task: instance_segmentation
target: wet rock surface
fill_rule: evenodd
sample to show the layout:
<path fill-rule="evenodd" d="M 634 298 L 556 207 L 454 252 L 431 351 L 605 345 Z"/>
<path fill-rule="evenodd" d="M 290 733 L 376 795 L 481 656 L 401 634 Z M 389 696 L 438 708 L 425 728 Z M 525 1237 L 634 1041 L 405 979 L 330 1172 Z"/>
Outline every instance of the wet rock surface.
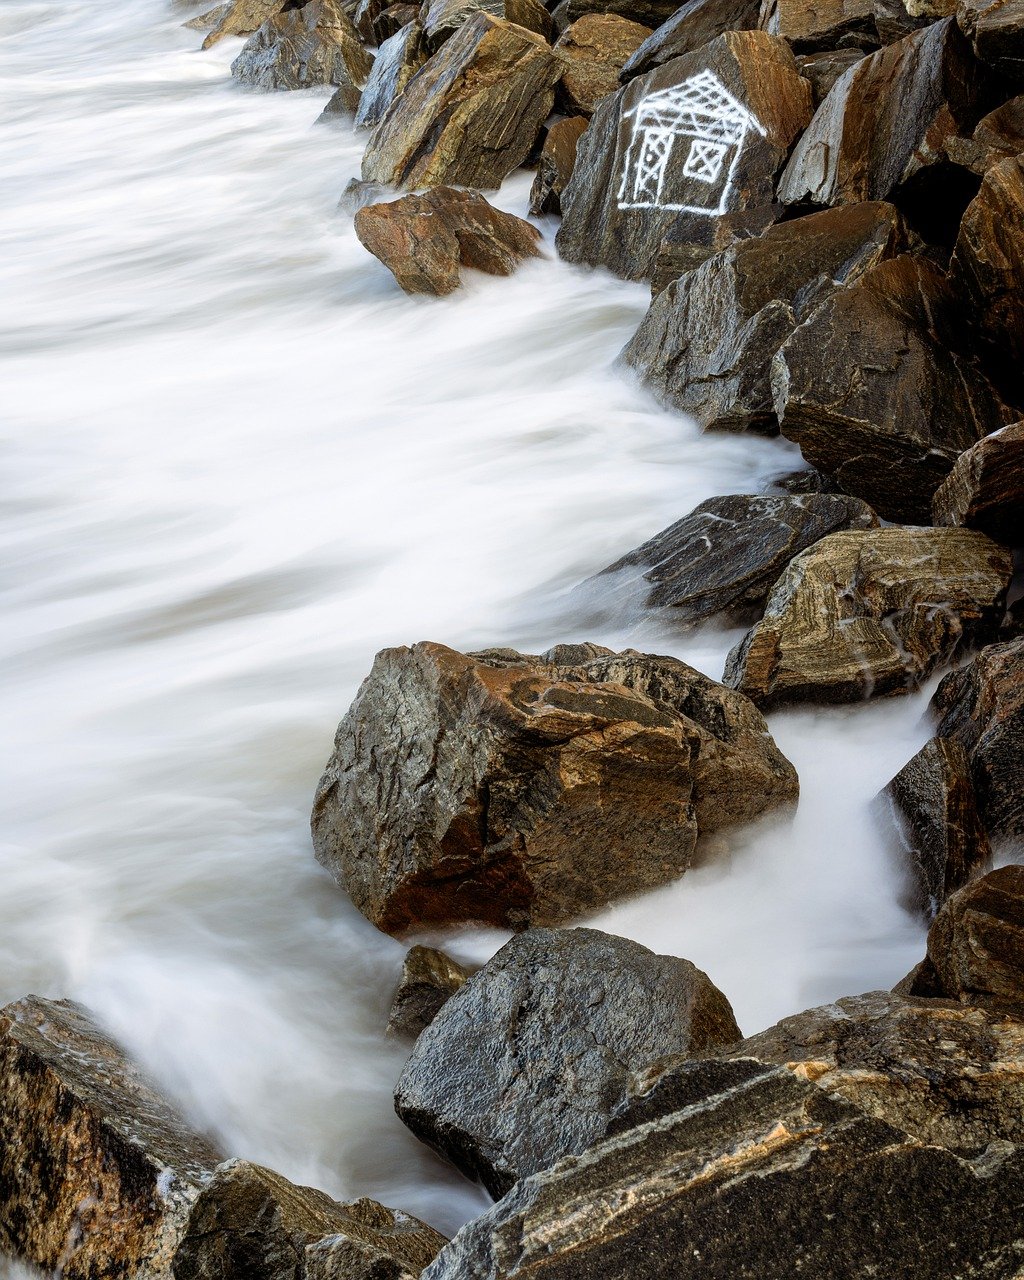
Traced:
<path fill-rule="evenodd" d="M 610 1111 L 624 1094 L 631 1072 L 668 1053 L 696 1053 L 740 1038 L 728 1001 L 704 973 L 684 959 L 656 955 L 635 942 L 589 929 L 557 930 L 531 930 L 513 939 L 446 1004 L 418 1041 L 395 1091 L 396 1111 L 414 1133 L 499 1197 L 519 1179 L 584 1150 L 603 1137 Z"/>
<path fill-rule="evenodd" d="M 978 59 L 1017 83 L 1024 81 L 1024 4 L 1019 0 L 960 0 L 956 7 L 956 21 L 969 40 Z"/>
<path fill-rule="evenodd" d="M 338 0 L 309 0 L 301 7 L 289 7 L 263 24 L 249 40 L 231 66 L 232 75 L 243 84 L 267 90 L 292 90 L 327 84 L 351 86 L 358 90 L 364 85 L 374 59 L 362 45 L 349 17 Z"/>
<path fill-rule="evenodd" d="M 803 55 L 797 59 L 800 72 L 811 83 L 815 110 L 819 106 L 840 78 L 865 56 L 862 49 L 838 49 Z"/>
<path fill-rule="evenodd" d="M 216 24 L 205 39 L 202 46 L 205 51 L 226 36 L 249 35 L 255 32 L 266 22 L 280 13 L 285 7 L 287 0 L 231 0 L 225 7 Z"/>
<path fill-rule="evenodd" d="M 433 53 L 472 17 L 478 13 L 485 12 L 535 33 L 550 43 L 555 34 L 551 17 L 539 0 L 429 0 L 421 7 L 422 21 L 428 46 Z"/>
<path fill-rule="evenodd" d="M 557 214 L 561 213 L 561 196 L 572 175 L 579 141 L 588 125 L 587 117 L 577 116 L 555 122 L 547 131 L 530 195 L 530 215 Z"/>
<path fill-rule="evenodd" d="M 924 23 L 925 19 L 912 17 L 901 0 L 804 0 L 767 0 L 762 8 L 759 25 L 770 33 L 785 37 L 797 52 L 831 51 L 841 46 L 854 46 L 863 50 L 872 50 L 899 40 Z"/>
<path fill-rule="evenodd" d="M 359 100 L 355 114 L 356 127 L 372 128 L 379 124 L 390 107 L 401 95 L 411 78 L 427 59 L 422 29 L 418 22 L 411 22 L 381 44 Z"/>
<path fill-rule="evenodd" d="M 610 13 L 585 15 L 574 22 L 563 32 L 554 46 L 556 54 L 564 60 L 565 64 L 557 95 L 558 104 L 568 115 L 579 114 L 590 116 L 601 99 L 618 88 L 620 71 L 627 60 L 651 34 L 650 28 Z"/>
<path fill-rule="evenodd" d="M 645 40 L 622 67 L 621 78 L 624 83 L 676 58 L 700 49 L 726 32 L 756 29 L 761 0 L 687 0 Z"/>
<path fill-rule="evenodd" d="M 461 965 L 440 949 L 414 945 L 409 951 L 405 959 L 399 984 L 394 997 L 387 1027 L 387 1035 L 415 1038 L 431 1023 L 445 1002 L 465 983 L 473 971 Z"/>
<path fill-rule="evenodd" d="M 933 497 L 932 508 L 933 521 L 936 525 L 973 527 L 1010 546 L 1024 545 L 1024 421 L 1003 428 L 963 453 Z"/>
<path fill-rule="evenodd" d="M 744 210 L 705 220 L 701 228 L 695 230 L 689 223 L 670 230 L 661 242 L 653 269 L 651 283 L 652 297 L 656 297 L 669 284 L 685 273 L 695 269 L 710 258 L 743 240 L 759 236 L 782 217 L 785 211 L 782 205 L 773 204 L 762 208 Z"/>
<path fill-rule="evenodd" d="M 1021 1017 L 1024 1013 L 1024 866 L 1010 865 L 993 871 L 951 896 L 933 922 L 928 935 L 927 958 L 943 993 L 954 1000 Z"/>

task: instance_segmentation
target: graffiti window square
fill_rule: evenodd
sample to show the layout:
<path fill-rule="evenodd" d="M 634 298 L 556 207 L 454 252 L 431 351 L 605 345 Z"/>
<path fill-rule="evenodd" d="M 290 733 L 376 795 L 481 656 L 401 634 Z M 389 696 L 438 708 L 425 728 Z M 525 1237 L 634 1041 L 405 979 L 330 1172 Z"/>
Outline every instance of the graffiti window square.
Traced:
<path fill-rule="evenodd" d="M 709 184 L 715 183 L 721 171 L 727 148 L 722 144 L 708 141 L 694 140 L 691 145 L 689 153 L 684 164 L 683 172 L 687 176 Z"/>

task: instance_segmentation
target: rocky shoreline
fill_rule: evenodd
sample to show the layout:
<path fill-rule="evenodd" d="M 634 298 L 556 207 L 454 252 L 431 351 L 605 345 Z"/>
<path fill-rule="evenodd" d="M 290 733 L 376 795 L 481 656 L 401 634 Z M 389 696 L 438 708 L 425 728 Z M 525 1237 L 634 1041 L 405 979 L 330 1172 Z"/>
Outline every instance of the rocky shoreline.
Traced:
<path fill-rule="evenodd" d="M 332 86 L 320 126 L 365 130 L 362 176 L 341 198 L 360 241 L 409 293 L 452 294 L 467 268 L 505 276 L 545 248 L 535 225 L 494 208 L 483 195 L 524 165 L 536 169 L 530 213 L 562 218 L 555 245 L 561 258 L 651 284 L 651 306 L 620 361 L 659 398 L 709 429 L 785 436 L 808 464 L 764 494 L 726 494 L 704 502 L 587 583 L 613 609 L 626 592 L 678 628 L 719 620 L 747 628 L 717 681 L 674 658 L 573 642 L 533 655 L 506 648 L 465 653 L 428 641 L 382 650 L 342 722 L 313 803 L 314 852 L 369 922 L 395 936 L 479 922 L 514 930 L 513 939 L 476 972 L 422 945 L 408 952 L 386 1033 L 415 1042 L 395 1090 L 395 1110 L 412 1133 L 493 1196 L 495 1205 L 448 1240 L 415 1217 L 365 1198 L 346 1204 L 223 1151 L 188 1125 L 82 1006 L 29 995 L 0 1010 L 0 1250 L 56 1276 L 204 1280 L 620 1280 L 830 1277 L 1006 1278 L 1024 1276 L 1024 734 L 1024 619 L 1018 597 L 1024 522 L 1024 5 L 1020 0 L 846 0 L 821 8 L 796 0 L 559 0 L 423 0 L 229 0 L 186 24 L 217 40 L 246 37 L 230 70 L 239 84 L 263 91 Z M 907 694 L 937 675 L 932 737 L 878 796 L 877 811 L 903 864 L 907 908 L 929 923 L 925 956 L 891 992 L 855 993 L 744 1039 L 725 992 L 691 962 L 573 922 L 611 903 L 674 880 L 744 823 L 785 820 L 799 800 L 798 773 L 776 744 L 763 712 L 800 702 L 826 706 Z"/>

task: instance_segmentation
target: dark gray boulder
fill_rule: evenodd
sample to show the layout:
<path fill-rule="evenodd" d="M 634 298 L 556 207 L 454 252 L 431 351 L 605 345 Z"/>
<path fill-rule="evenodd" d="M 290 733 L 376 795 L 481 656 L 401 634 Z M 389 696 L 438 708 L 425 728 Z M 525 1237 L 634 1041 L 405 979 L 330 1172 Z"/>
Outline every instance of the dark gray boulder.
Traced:
<path fill-rule="evenodd" d="M 461 987 L 474 971 L 459 964 L 441 950 L 418 945 L 409 949 L 404 961 L 400 981 L 394 997 L 387 1026 L 387 1035 L 415 1038 L 431 1023 L 443 1005 Z"/>
<path fill-rule="evenodd" d="M 757 27 L 761 0 L 687 0 L 645 40 L 622 67 L 620 78 L 623 84 L 676 58 L 700 49 L 728 31 L 749 30 Z"/>
<path fill-rule="evenodd" d="M 802 55 L 797 60 L 800 73 L 811 83 L 815 110 L 823 102 L 839 79 L 865 56 L 863 50 L 845 48 Z"/>
<path fill-rule="evenodd" d="M 427 59 L 428 55 L 423 38 L 422 28 L 418 22 L 411 22 L 382 43 L 359 99 L 355 115 L 355 126 L 363 128 L 374 128 L 382 119 L 392 104 L 401 94 L 412 77 Z"/>

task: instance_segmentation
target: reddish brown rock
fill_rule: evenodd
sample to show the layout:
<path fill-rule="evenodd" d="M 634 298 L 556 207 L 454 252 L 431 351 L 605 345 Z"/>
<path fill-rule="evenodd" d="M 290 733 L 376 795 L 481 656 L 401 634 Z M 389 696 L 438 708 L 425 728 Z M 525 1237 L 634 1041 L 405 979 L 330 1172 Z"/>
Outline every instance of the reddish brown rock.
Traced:
<path fill-rule="evenodd" d="M 946 995 L 961 1002 L 1019 1016 L 1024 1015 L 1024 866 L 1010 864 L 989 873 L 952 896 L 935 918 L 928 935 L 927 956 Z"/>
<path fill-rule="evenodd" d="M 924 18 L 912 18 L 902 0 L 766 0 L 761 10 L 760 25 L 763 29 L 786 38 L 797 52 L 811 52 L 853 46 L 867 51 L 898 41 L 924 23 Z"/>
<path fill-rule="evenodd" d="M 1003 428 L 979 442 L 960 456 L 949 475 L 934 495 L 932 503 L 933 522 L 937 525 L 974 527 L 1011 546 L 1024 546 L 1024 421 Z"/>
<path fill-rule="evenodd" d="M 977 57 L 1000 73 L 1018 82 L 1024 80 L 1024 0 L 959 0 L 956 6 L 956 20 L 965 34 L 970 40 Z"/>
<path fill-rule="evenodd" d="M 749 30 L 757 27 L 761 0 L 687 0 L 669 18 L 660 25 L 636 51 L 622 68 L 621 79 L 623 83 L 681 56 L 702 48 L 713 40 L 729 31 Z"/>
<path fill-rule="evenodd" d="M 590 116 L 601 99 L 618 88 L 619 73 L 627 60 L 652 33 L 649 28 L 612 14 L 588 14 L 571 24 L 562 34 L 555 45 L 555 51 L 565 64 L 558 92 L 558 102 L 565 113 Z"/>
<path fill-rule="evenodd" d="M 303 4 L 287 8 L 269 20 L 251 37 L 231 66 L 232 75 L 241 83 L 268 90 L 291 90 L 330 84 L 357 91 L 366 83 L 374 58 L 361 44 L 357 33 L 339 0 L 308 0 Z"/>
<path fill-rule="evenodd" d="M 579 141 L 587 127 L 588 121 L 583 115 L 558 121 L 549 128 L 546 135 L 530 195 L 530 213 L 535 216 L 546 214 L 561 214 L 561 196 L 572 175 Z"/>

